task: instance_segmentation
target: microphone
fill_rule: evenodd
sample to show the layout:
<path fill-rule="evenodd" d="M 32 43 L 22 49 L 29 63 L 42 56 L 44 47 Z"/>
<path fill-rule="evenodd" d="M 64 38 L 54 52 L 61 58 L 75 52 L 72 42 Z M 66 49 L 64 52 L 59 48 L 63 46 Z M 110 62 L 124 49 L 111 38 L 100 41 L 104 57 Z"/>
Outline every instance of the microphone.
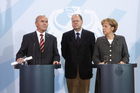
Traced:
<path fill-rule="evenodd" d="M 31 55 L 30 57 L 28 57 L 24 58 L 24 62 L 28 61 L 29 60 L 33 59 Z M 11 65 L 13 66 L 19 64 L 18 62 L 12 62 Z"/>
<path fill-rule="evenodd" d="M 35 40 L 34 40 L 32 53 L 33 57 L 34 58 L 33 63 L 36 64 L 36 49 L 35 51 L 36 45 Z"/>

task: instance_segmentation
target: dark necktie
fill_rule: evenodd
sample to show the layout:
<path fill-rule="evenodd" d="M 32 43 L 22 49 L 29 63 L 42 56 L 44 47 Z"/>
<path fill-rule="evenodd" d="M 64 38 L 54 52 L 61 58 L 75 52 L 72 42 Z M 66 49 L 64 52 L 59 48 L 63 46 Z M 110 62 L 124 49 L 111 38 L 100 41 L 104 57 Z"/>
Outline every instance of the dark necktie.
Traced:
<path fill-rule="evenodd" d="M 40 34 L 41 38 L 40 39 L 40 51 L 43 52 L 44 52 L 44 44 L 45 42 L 44 41 L 43 34 Z"/>
<path fill-rule="evenodd" d="M 79 47 L 80 41 L 80 33 L 76 33 L 76 41 L 77 45 L 76 43 L 77 47 Z"/>
<path fill-rule="evenodd" d="M 80 39 L 80 33 L 76 33 L 76 40 L 79 41 Z"/>

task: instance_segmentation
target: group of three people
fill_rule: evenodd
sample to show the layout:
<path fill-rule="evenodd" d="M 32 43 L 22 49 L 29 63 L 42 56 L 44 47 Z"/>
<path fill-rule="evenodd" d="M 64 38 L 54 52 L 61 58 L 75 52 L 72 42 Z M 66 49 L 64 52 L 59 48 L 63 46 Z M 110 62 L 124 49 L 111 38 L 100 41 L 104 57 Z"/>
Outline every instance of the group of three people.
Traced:
<path fill-rule="evenodd" d="M 61 46 L 62 55 L 65 60 L 65 72 L 66 82 L 67 80 L 68 93 L 89 93 L 90 81 L 92 77 L 92 64 L 125 64 L 129 62 L 129 57 L 127 45 L 124 37 L 119 35 L 116 35 L 115 33 L 118 27 L 118 23 L 113 19 L 109 18 L 104 19 L 101 23 L 102 24 L 104 36 L 97 38 L 97 42 L 95 39 L 94 33 L 90 31 L 86 30 L 82 28 L 83 20 L 81 15 L 79 14 L 75 14 L 71 16 L 72 25 L 73 29 L 69 31 L 64 33 L 62 37 Z M 60 56 L 57 49 L 57 42 L 56 37 L 50 34 L 46 33 L 46 32 L 48 25 L 48 19 L 45 15 L 41 15 L 36 18 L 36 19 L 35 23 L 37 28 L 35 32 L 30 33 L 23 36 L 23 40 L 20 48 L 16 56 L 16 61 L 20 63 L 24 62 L 24 57 L 32 56 L 34 58 L 28 62 L 29 65 L 39 65 L 56 64 L 60 64 Z M 98 83 L 98 77 L 97 79 L 95 92 L 98 93 L 100 89 L 99 90 Z M 98 71 L 97 69 L 97 73 L 98 75 Z"/>

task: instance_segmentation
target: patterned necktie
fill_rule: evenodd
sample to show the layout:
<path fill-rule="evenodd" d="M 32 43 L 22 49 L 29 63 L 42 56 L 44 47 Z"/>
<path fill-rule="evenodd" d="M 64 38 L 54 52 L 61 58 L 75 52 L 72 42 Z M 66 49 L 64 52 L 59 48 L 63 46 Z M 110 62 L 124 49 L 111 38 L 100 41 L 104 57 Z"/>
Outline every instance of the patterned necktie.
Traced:
<path fill-rule="evenodd" d="M 43 54 L 44 50 L 44 44 L 45 42 L 44 41 L 43 34 L 40 34 L 41 38 L 40 39 L 40 50 Z"/>

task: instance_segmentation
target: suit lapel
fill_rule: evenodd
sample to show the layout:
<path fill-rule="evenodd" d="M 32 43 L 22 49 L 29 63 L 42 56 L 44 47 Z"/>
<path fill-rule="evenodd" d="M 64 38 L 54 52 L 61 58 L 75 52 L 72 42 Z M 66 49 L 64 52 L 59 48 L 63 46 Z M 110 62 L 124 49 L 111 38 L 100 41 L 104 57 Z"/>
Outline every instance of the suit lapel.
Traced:
<path fill-rule="evenodd" d="M 86 39 L 86 32 L 83 28 L 82 30 L 81 37 L 79 45 L 80 47 L 82 44 Z"/>
<path fill-rule="evenodd" d="M 40 47 L 38 39 L 37 34 L 38 33 L 34 32 L 32 38 L 32 39 L 34 43 L 33 43 L 35 48 L 39 54 L 40 50 Z"/>
<path fill-rule="evenodd" d="M 50 43 L 49 36 L 46 32 L 45 35 L 45 41 L 44 50 L 45 48 L 44 53 L 46 52 L 48 48 L 47 49 L 48 45 L 49 41 Z"/>
<path fill-rule="evenodd" d="M 72 30 L 71 35 L 72 36 L 70 36 L 73 41 L 75 41 L 75 35 L 74 30 Z"/>
<path fill-rule="evenodd" d="M 106 37 L 104 35 L 103 39 L 103 43 L 105 47 L 106 45 L 109 46 L 110 46 L 110 44 Z"/>
<path fill-rule="evenodd" d="M 84 39 L 85 41 L 86 33 L 85 35 L 85 31 L 86 30 L 82 29 L 81 38 L 81 43 Z"/>
<path fill-rule="evenodd" d="M 75 39 L 75 34 L 74 30 L 72 30 L 71 35 L 72 36 L 70 36 L 74 46 L 79 48 L 82 44 L 82 42 L 85 40 L 86 36 L 85 31 L 86 30 L 82 29 L 81 38 L 79 42 L 79 45 L 77 45 L 76 38 Z"/>
<path fill-rule="evenodd" d="M 75 34 L 74 30 L 72 30 L 70 36 L 70 41 L 72 41 L 72 45 L 75 47 L 77 47 L 76 44 L 77 43 L 75 38 Z"/>
<path fill-rule="evenodd" d="M 118 36 L 114 34 L 114 39 L 112 43 L 112 46 L 119 46 L 119 41 L 118 43 L 119 39 L 118 41 Z"/>

